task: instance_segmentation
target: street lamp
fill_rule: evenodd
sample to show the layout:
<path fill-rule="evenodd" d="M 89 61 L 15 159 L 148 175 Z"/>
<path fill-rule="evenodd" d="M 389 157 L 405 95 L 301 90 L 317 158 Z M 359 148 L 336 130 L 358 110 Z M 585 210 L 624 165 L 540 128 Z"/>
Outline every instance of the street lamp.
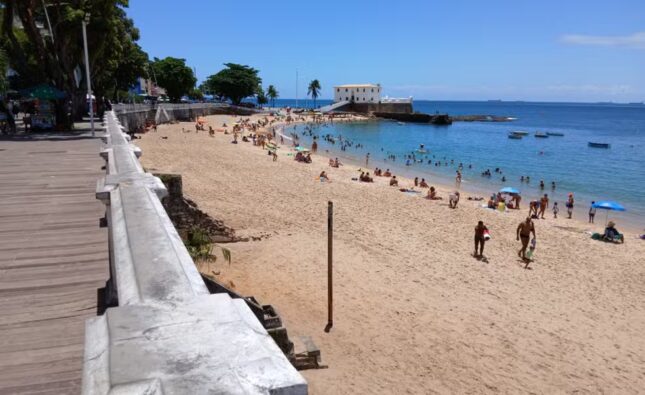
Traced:
<path fill-rule="evenodd" d="M 86 27 L 90 20 L 90 13 L 86 13 L 84 18 L 82 22 L 83 38 L 84 43 L 85 65 L 87 85 L 87 94 L 89 98 L 89 108 L 91 128 L 92 136 L 95 136 L 94 121 L 93 98 L 92 94 L 90 74 L 90 70 L 87 39 Z"/>

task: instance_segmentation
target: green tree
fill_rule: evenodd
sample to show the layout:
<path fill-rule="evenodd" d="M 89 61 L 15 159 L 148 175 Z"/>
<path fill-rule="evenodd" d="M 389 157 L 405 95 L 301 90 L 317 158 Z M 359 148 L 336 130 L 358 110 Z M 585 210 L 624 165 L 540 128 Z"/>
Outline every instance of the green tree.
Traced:
<path fill-rule="evenodd" d="M 184 95 L 190 93 L 195 86 L 197 80 L 194 75 L 192 69 L 185 64 L 185 59 L 167 57 L 163 59 L 154 58 L 151 66 L 155 75 L 157 84 L 161 87 L 165 89 L 170 101 L 177 102 Z"/>
<path fill-rule="evenodd" d="M 0 0 L 2 12 L 1 44 L 9 54 L 10 65 L 19 75 L 11 80 L 17 90 L 39 83 L 49 83 L 66 92 L 73 101 L 76 115 L 80 116 L 84 109 L 87 83 L 84 71 L 84 56 L 81 24 L 87 13 L 91 15 L 87 33 L 93 91 L 101 105 L 102 96 L 116 95 L 116 91 L 125 89 L 134 83 L 137 77 L 142 75 L 148 57 L 136 43 L 140 34 L 124 11 L 128 4 L 128 0 L 79 0 L 57 1 L 27 0 Z M 57 102 L 57 119 L 70 127 L 72 119 L 66 119 L 65 103 Z M 49 34 L 44 7 L 47 7 L 53 35 Z M 14 27 L 14 17 L 20 21 L 21 27 Z"/>
<path fill-rule="evenodd" d="M 4 96 L 4 95 L 8 88 L 8 82 L 6 76 L 9 65 L 8 57 L 5 51 L 0 48 L 0 96 Z"/>
<path fill-rule="evenodd" d="M 268 103 L 268 99 L 262 87 L 260 86 L 258 86 L 256 97 L 258 105 L 262 106 Z"/>
<path fill-rule="evenodd" d="M 274 107 L 275 107 L 275 101 L 279 96 L 279 94 L 275 87 L 273 85 L 269 85 L 268 89 L 267 90 L 267 96 L 271 101 L 271 106 Z"/>
<path fill-rule="evenodd" d="M 239 104 L 244 98 L 252 96 L 258 93 L 258 89 L 261 85 L 262 80 L 258 75 L 259 71 L 249 66 L 230 63 L 225 63 L 226 68 L 213 75 L 209 76 L 205 82 L 207 89 L 217 96 L 229 99 L 234 104 Z"/>
<path fill-rule="evenodd" d="M 315 79 L 310 82 L 310 83 L 308 87 L 308 95 L 311 96 L 314 102 L 314 107 L 316 107 L 316 100 L 319 96 L 319 95 L 321 88 L 319 81 Z"/>

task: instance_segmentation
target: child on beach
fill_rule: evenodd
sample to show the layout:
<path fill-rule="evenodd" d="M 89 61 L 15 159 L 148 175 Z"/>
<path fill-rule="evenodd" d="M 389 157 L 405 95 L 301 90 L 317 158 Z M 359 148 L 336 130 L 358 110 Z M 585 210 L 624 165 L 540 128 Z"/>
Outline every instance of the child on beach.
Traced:
<path fill-rule="evenodd" d="M 558 215 L 559 210 L 557 202 L 554 202 L 553 208 L 552 208 L 554 216 L 554 218 L 557 218 L 557 213 Z"/>
<path fill-rule="evenodd" d="M 589 215 L 589 223 L 594 223 L 594 219 L 596 211 L 596 208 L 594 207 L 595 201 L 592 201 L 591 204 L 588 215 Z"/>

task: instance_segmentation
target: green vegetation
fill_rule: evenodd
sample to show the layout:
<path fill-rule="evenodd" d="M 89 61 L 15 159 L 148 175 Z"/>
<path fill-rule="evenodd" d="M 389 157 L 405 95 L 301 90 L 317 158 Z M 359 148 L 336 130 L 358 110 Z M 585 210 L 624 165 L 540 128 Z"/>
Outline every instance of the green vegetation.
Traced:
<path fill-rule="evenodd" d="M 248 66 L 231 63 L 225 63 L 226 68 L 213 75 L 209 76 L 204 83 L 205 89 L 217 96 L 228 99 L 234 104 L 239 104 L 244 98 L 259 94 L 262 81 L 258 74 L 258 70 Z"/>
<path fill-rule="evenodd" d="M 275 107 L 275 101 L 279 96 L 279 94 L 275 87 L 273 85 L 269 85 L 268 89 L 267 90 L 267 96 L 271 101 L 271 106 L 274 107 Z"/>
<path fill-rule="evenodd" d="M 196 83 L 196 79 L 191 68 L 187 66 L 184 59 L 169 57 L 162 59 L 155 58 L 151 65 L 158 85 L 165 89 L 169 99 L 173 102 L 177 102 L 182 96 L 192 92 Z"/>
<path fill-rule="evenodd" d="M 124 8 L 128 5 L 128 0 L 95 0 L 91 1 L 71 0 L 67 2 L 30 0 L 0 0 L 0 9 L 2 16 L 0 47 L 7 52 L 11 68 L 18 73 L 10 82 L 12 88 L 18 90 L 47 82 L 68 94 L 73 103 L 73 110 L 77 117 L 83 112 L 87 82 L 83 73 L 84 55 L 81 24 L 87 13 L 91 15 L 87 32 L 93 90 L 101 107 L 103 97 L 116 97 L 119 90 L 127 90 L 139 76 L 144 76 L 148 55 L 138 46 L 139 33 L 131 19 L 127 18 Z M 58 120 L 70 128 L 72 121 L 67 116 L 64 101 L 58 101 L 56 107 Z M 51 22 L 52 35 L 49 33 L 44 6 Z M 14 15 L 21 23 L 21 27 L 13 26 Z M 46 30 L 40 29 L 44 23 Z"/>
<path fill-rule="evenodd" d="M 190 255 L 195 262 L 202 261 L 208 262 L 215 261 L 216 257 L 213 253 L 213 248 L 217 247 L 220 249 L 225 260 L 230 266 L 231 262 L 231 254 L 230 250 L 212 243 L 207 233 L 203 229 L 197 228 L 193 228 L 188 234 L 187 239 L 184 243 Z"/>
<path fill-rule="evenodd" d="M 312 98 L 314 102 L 314 107 L 316 107 L 316 101 L 319 96 L 319 95 L 321 88 L 319 81 L 315 79 L 310 82 L 310 83 L 308 87 L 308 93 Z"/>
<path fill-rule="evenodd" d="M 256 94 L 256 96 L 258 105 L 262 106 L 268 103 L 268 99 L 262 87 L 260 85 Z"/>

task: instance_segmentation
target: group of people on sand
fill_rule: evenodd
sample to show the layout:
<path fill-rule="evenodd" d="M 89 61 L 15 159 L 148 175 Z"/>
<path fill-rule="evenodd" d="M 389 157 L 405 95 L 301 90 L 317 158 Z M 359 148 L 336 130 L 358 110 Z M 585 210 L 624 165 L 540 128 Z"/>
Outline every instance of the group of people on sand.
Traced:
<path fill-rule="evenodd" d="M 534 224 L 531 218 L 527 216 L 526 220 L 521 222 L 516 229 L 516 240 L 521 242 L 521 246 L 517 253 L 518 257 L 525 263 L 525 268 L 528 268 L 536 248 L 536 233 Z M 491 238 L 489 228 L 480 220 L 474 229 L 474 251 L 473 256 L 481 260 L 485 260 L 484 253 L 484 249 L 485 243 Z"/>
<path fill-rule="evenodd" d="M 295 161 L 305 163 L 312 163 L 312 161 L 311 154 L 307 153 L 306 155 L 302 152 L 298 151 L 300 152 L 297 152 L 294 158 Z"/>

